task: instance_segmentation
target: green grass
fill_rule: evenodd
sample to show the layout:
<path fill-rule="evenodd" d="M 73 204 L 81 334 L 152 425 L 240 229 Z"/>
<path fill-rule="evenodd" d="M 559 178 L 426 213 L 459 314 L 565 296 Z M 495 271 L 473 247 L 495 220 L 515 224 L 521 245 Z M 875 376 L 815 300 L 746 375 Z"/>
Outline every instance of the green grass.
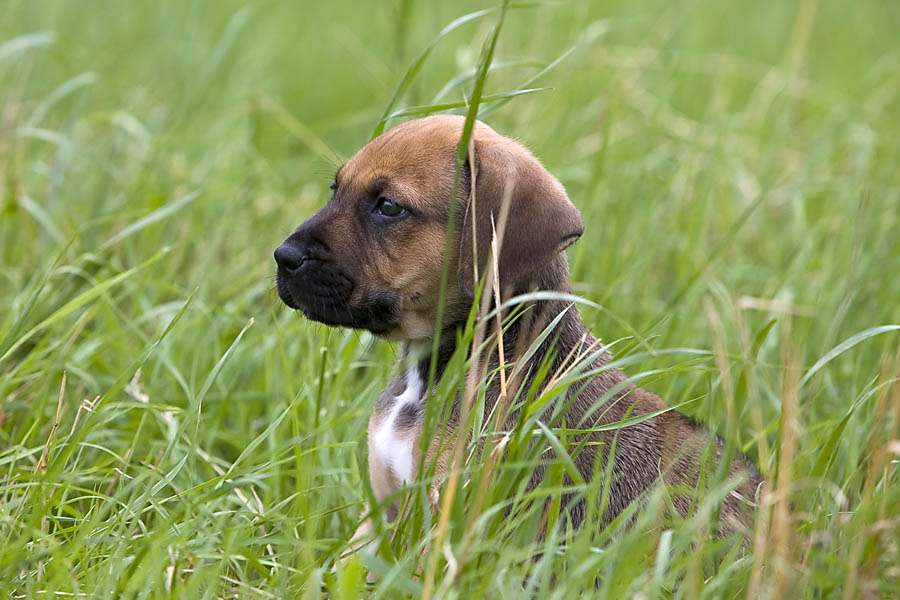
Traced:
<path fill-rule="evenodd" d="M 272 252 L 287 233 L 325 202 L 334 167 L 365 143 L 386 115 L 388 127 L 434 103 L 462 104 L 473 95 L 479 57 L 501 12 L 490 10 L 441 35 L 455 19 L 492 5 L 441 3 L 42 2 L 6 0 L 0 8 L 0 595 L 13 598 L 90 597 L 360 597 L 364 565 L 380 575 L 371 598 L 418 596 L 430 560 L 443 597 L 575 597 L 889 597 L 900 588 L 900 385 L 900 149 L 900 4 L 883 0 L 786 2 L 606 1 L 513 4 L 505 17 L 483 94 L 481 114 L 495 129 L 524 141 L 562 181 L 585 217 L 586 235 L 568 251 L 576 293 L 604 308 L 581 307 L 584 319 L 638 381 L 722 434 L 729 432 L 773 484 L 758 531 L 747 551 L 702 534 L 718 485 L 693 517 L 656 528 L 657 496 L 632 529 L 564 531 L 536 541 L 539 515 L 519 486 L 536 459 L 526 451 L 499 468 L 470 543 L 464 538 L 480 465 L 465 474 L 443 543 L 434 549 L 436 518 L 425 506 L 424 484 L 413 487 L 411 515 L 397 533 L 379 528 L 380 554 L 332 571 L 367 502 L 365 427 L 374 399 L 389 379 L 399 349 L 369 336 L 309 323 L 284 308 L 274 293 Z M 565 464 L 552 465 L 536 497 L 557 496 Z"/>

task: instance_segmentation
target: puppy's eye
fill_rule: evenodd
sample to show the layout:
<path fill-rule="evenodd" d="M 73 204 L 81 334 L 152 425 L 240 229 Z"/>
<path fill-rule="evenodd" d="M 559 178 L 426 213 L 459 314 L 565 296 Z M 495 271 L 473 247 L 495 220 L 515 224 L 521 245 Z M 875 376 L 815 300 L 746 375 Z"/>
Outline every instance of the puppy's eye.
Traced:
<path fill-rule="evenodd" d="M 380 197 L 377 202 L 374 210 L 379 214 L 386 217 L 398 217 L 402 215 L 406 212 L 406 209 L 389 199 L 384 197 Z"/>

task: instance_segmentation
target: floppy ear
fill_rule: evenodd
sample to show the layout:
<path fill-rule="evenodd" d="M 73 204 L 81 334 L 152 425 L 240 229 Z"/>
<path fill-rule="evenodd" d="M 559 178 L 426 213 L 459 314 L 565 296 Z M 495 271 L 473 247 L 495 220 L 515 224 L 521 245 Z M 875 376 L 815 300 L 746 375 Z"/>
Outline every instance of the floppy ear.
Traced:
<path fill-rule="evenodd" d="M 500 283 L 504 287 L 517 285 L 548 263 L 583 233 L 583 222 L 579 211 L 569 199 L 561 183 L 543 167 L 537 159 L 521 145 L 511 140 L 474 143 L 475 174 L 474 198 L 469 198 L 461 234 L 458 276 L 461 292 L 473 298 L 476 282 L 473 265 L 473 201 L 475 205 L 475 240 L 477 244 L 478 278 L 482 277 L 489 262 L 492 236 L 492 217 L 499 234 L 499 222 L 504 196 L 508 196 L 510 204 L 498 262 Z"/>

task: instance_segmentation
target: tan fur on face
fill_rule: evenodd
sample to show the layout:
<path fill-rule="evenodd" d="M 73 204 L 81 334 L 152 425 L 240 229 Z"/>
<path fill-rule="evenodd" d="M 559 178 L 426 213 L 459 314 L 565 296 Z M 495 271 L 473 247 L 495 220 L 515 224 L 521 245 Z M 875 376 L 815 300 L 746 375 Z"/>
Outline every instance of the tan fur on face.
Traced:
<path fill-rule="evenodd" d="M 476 167 L 462 171 L 454 205 L 454 184 L 457 150 L 464 123 L 463 117 L 443 115 L 403 123 L 370 142 L 337 171 L 335 192 L 328 204 L 303 227 L 326 247 L 333 265 L 339 265 L 353 282 L 352 295 L 341 300 L 359 316 L 376 305 L 382 315 L 389 309 L 392 317 L 377 328 L 377 334 L 393 341 L 414 341 L 434 336 L 445 248 L 450 248 L 446 261 L 452 270 L 445 296 L 448 317 L 453 320 L 471 304 L 475 271 L 483 272 L 490 244 L 490 214 L 499 214 L 499 201 L 506 183 L 512 183 L 519 206 L 510 216 L 510 229 L 520 233 L 506 242 L 500 264 L 505 275 L 519 280 L 537 267 L 536 254 L 549 260 L 581 234 L 581 217 L 559 184 L 521 144 L 499 135 L 481 122 L 475 122 L 472 136 Z M 396 221 L 378 217 L 374 208 L 377 198 L 387 198 L 408 212 Z M 455 213 L 456 228 L 450 245 L 446 239 L 451 212 Z M 473 264 L 473 233 L 480 249 L 477 266 Z M 475 203 L 488 218 L 472 220 Z M 470 187 L 480 189 L 472 201 Z"/>
<path fill-rule="evenodd" d="M 452 198 L 456 149 L 462 128 L 462 119 L 450 116 L 436 116 L 399 125 L 366 145 L 341 168 L 336 179 L 337 195 L 362 196 L 380 180 L 384 185 L 382 194 L 422 216 L 391 226 L 391 236 L 379 240 L 380 250 L 369 253 L 362 267 L 356 294 L 362 297 L 373 290 L 389 289 L 400 297 L 401 309 L 397 325 L 383 337 L 396 341 L 408 341 L 428 338 L 434 334 L 449 210 Z M 451 306 L 459 300 L 459 287 L 453 270 L 446 296 Z M 483 139 L 503 139 L 487 126 L 478 123 L 475 132 Z M 448 259 L 455 269 L 459 254 L 457 233 Z M 464 198 L 467 191 L 459 189 L 458 196 Z M 348 230 L 338 235 L 352 235 Z"/>
<path fill-rule="evenodd" d="M 398 326 L 384 337 L 396 341 L 410 341 L 433 337 L 437 313 L 443 250 L 445 244 L 446 234 L 443 226 L 436 223 L 430 223 L 418 229 L 417 243 L 418 253 L 408 253 L 397 265 L 391 261 L 375 260 L 372 265 L 374 273 L 370 273 L 377 285 L 388 287 L 397 293 L 401 299 L 401 309 Z M 453 281 L 453 288 L 448 290 L 448 294 L 453 295 L 458 288 Z"/>

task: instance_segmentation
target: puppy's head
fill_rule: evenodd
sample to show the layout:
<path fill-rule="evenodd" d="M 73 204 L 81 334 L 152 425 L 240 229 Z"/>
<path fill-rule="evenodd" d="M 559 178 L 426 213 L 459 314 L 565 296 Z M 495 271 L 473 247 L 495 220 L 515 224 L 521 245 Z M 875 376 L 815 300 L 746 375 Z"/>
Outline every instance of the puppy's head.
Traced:
<path fill-rule="evenodd" d="M 399 125 L 370 142 L 338 170 L 329 203 L 294 231 L 275 252 L 278 294 L 286 304 L 323 323 L 365 329 L 389 339 L 410 340 L 430 337 L 434 332 L 444 249 L 453 191 L 456 149 L 465 123 L 462 117 L 444 115 L 415 120 Z M 493 220 L 498 220 L 505 196 L 510 203 L 505 236 L 498 262 L 501 283 L 505 288 L 525 284 L 582 234 L 582 219 L 562 187 L 524 147 L 477 122 L 474 131 L 475 186 L 467 167 L 460 179 L 451 260 L 457 276 L 450 278 L 446 298 L 448 319 L 456 318 L 471 306 L 476 279 L 488 265 Z M 477 266 L 472 244 L 477 248 Z"/>

